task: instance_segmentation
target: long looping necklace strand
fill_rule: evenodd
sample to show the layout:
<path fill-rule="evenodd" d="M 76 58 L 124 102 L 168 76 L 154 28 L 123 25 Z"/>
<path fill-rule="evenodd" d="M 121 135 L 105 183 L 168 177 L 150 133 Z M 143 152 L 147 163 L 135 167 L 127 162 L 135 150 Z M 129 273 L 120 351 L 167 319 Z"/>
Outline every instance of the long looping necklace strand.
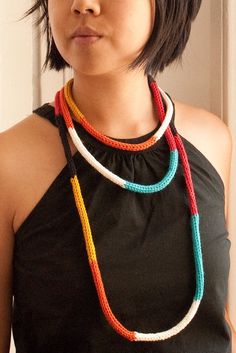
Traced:
<path fill-rule="evenodd" d="M 194 317 L 198 309 L 202 299 L 204 290 L 204 274 L 199 225 L 199 217 L 193 184 L 187 155 L 183 143 L 174 126 L 172 128 L 180 155 L 183 169 L 191 214 L 191 227 L 193 250 L 195 267 L 196 285 L 195 293 L 192 304 L 184 318 L 175 326 L 165 331 L 154 333 L 140 333 L 135 331 L 131 331 L 124 327 L 117 319 L 113 313 L 108 302 L 97 258 L 89 221 L 82 194 L 75 166 L 66 133 L 66 128 L 64 120 L 61 114 L 58 95 L 56 95 L 55 104 L 55 115 L 68 164 L 71 175 L 71 183 L 76 205 L 81 221 L 86 247 L 90 267 L 93 278 L 102 310 L 108 322 L 116 332 L 128 340 L 133 341 L 156 341 L 165 340 L 181 332 L 191 321 Z M 161 119 L 163 119 L 164 106 L 158 105 Z M 160 104 L 162 104 L 160 97 Z"/>
<path fill-rule="evenodd" d="M 134 151 L 138 151 L 146 149 L 150 147 L 156 143 L 163 135 L 168 127 L 171 121 L 172 117 L 171 111 L 166 114 L 165 118 L 162 123 L 158 130 L 146 141 L 141 143 L 135 144 L 131 144 L 117 141 L 105 135 L 94 129 L 94 128 L 86 119 L 82 112 L 80 111 L 73 98 L 72 91 L 72 86 L 75 79 L 71 79 L 65 84 L 63 91 L 66 102 L 73 114 L 77 122 L 79 122 L 84 128 L 84 129 L 97 139 L 103 143 L 114 148 L 123 150 Z M 151 79 L 150 74 L 148 77 L 148 81 L 152 80 Z M 153 99 L 156 99 L 155 95 Z"/>
<path fill-rule="evenodd" d="M 131 182 L 123 179 L 112 172 L 105 167 L 98 161 L 92 155 L 83 144 L 76 131 L 74 127 L 73 121 L 71 117 L 70 112 L 65 100 L 64 95 L 64 89 L 62 88 L 60 92 L 57 92 L 57 95 L 59 95 L 59 99 L 55 98 L 55 101 L 58 101 L 59 106 L 62 113 L 69 133 L 71 137 L 73 142 L 77 148 L 80 153 L 92 167 L 105 177 L 114 183 L 125 189 L 135 192 L 140 193 L 154 193 L 160 191 L 170 184 L 176 173 L 178 165 L 179 156 L 175 140 L 169 126 L 167 128 L 165 132 L 165 136 L 169 145 L 170 153 L 169 168 L 163 179 L 158 182 L 154 184 L 149 185 L 145 185 Z M 173 103 L 164 91 L 162 91 L 163 97 L 167 106 L 167 110 L 166 115 L 169 114 L 173 116 L 174 112 Z M 156 91 L 158 91 L 154 80 L 155 85 L 154 86 L 149 83 L 151 85 L 155 99 L 155 103 L 158 105 L 158 101 L 156 98 Z M 163 123 L 164 117 L 161 120 Z"/>

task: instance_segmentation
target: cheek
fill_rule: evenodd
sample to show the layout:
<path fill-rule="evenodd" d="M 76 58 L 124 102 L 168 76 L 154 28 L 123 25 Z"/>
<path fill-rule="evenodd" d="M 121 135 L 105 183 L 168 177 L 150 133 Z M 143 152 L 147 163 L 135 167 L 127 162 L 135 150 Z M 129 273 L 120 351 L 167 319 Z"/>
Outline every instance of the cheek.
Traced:
<path fill-rule="evenodd" d="M 55 41 L 62 41 L 63 39 L 64 34 L 64 30 L 66 27 L 66 17 L 67 19 L 66 13 L 66 9 L 62 9 L 62 4 L 60 5 L 60 9 L 59 7 L 55 0 L 49 0 L 48 5 L 48 11 L 49 21 L 52 32 L 53 37 Z"/>
<path fill-rule="evenodd" d="M 142 45 L 146 43 L 150 36 L 152 32 L 154 22 L 154 18 L 155 14 L 153 4 L 150 0 L 135 0 L 132 6 L 127 7 L 127 11 L 124 12 L 124 10 L 120 11 L 119 15 L 114 18 L 114 22 L 119 21 L 116 24 L 117 32 L 122 39 L 123 43 L 130 43 L 127 45 L 133 46 Z"/>
<path fill-rule="evenodd" d="M 51 27 L 54 27 L 54 22 L 58 15 L 57 12 L 57 8 L 55 4 L 55 1 L 53 0 L 49 0 L 48 3 L 48 12 L 49 22 Z"/>

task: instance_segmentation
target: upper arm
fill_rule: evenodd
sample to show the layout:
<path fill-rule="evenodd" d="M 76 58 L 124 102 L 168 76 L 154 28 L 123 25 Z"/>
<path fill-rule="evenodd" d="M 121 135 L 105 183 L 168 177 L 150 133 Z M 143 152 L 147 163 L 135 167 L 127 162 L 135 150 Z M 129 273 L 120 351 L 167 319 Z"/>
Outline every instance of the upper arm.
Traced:
<path fill-rule="evenodd" d="M 225 211 L 226 221 L 228 224 L 228 210 L 229 198 L 230 176 L 231 169 L 232 149 L 232 138 L 230 130 L 225 123 L 216 116 L 210 113 L 212 119 L 212 133 L 214 137 L 213 147 L 212 147 L 215 152 L 212 157 L 213 163 L 219 174 L 223 182 L 225 191 Z"/>
<path fill-rule="evenodd" d="M 0 133 L 0 138 L 0 213 L 0 353 L 8 353 L 10 345 L 11 323 L 12 301 L 12 286 L 13 260 L 14 238 L 14 234 L 12 224 L 14 212 L 14 205 L 12 204 L 11 191 L 12 189 L 11 180 L 8 176 L 9 171 L 7 165 L 10 163 L 6 163 L 7 154 L 6 143 L 4 134 Z"/>
<path fill-rule="evenodd" d="M 230 179 L 231 166 L 232 152 L 232 136 L 230 130 L 225 123 L 224 123 L 217 117 L 216 117 L 218 121 L 217 120 L 216 129 L 216 139 L 217 141 L 216 154 L 219 154 L 219 161 L 217 157 L 216 159 L 219 171 L 219 173 L 223 181 L 225 189 L 225 210 L 226 218 L 227 220 L 228 210 L 229 193 Z"/>

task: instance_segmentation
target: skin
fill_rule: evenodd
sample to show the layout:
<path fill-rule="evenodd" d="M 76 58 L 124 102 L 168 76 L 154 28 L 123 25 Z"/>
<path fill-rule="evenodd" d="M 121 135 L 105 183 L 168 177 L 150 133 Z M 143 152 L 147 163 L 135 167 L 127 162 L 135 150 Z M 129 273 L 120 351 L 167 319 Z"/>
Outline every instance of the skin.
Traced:
<path fill-rule="evenodd" d="M 156 118 L 149 88 L 143 70 L 127 72 L 128 65 L 138 56 L 151 34 L 154 20 L 154 3 L 149 0 L 142 0 L 88 1 L 61 1 L 59 8 L 57 0 L 49 0 L 49 18 L 54 39 L 58 49 L 65 60 L 73 67 L 74 75 L 73 95 L 76 102 L 90 123 L 97 129 L 110 136 L 123 137 L 133 137 L 138 134 L 143 135 L 156 127 Z M 104 37 L 93 45 L 87 47 L 78 45 L 71 37 L 78 25 L 86 25 L 91 26 L 99 32 L 104 33 Z M 124 124 L 127 126 L 124 132 Z"/>
<path fill-rule="evenodd" d="M 150 91 L 142 70 L 127 71 L 128 65 L 136 58 L 151 34 L 154 17 L 154 2 L 150 0 L 49 0 L 49 17 L 54 39 L 60 53 L 73 68 L 74 77 L 73 94 L 75 101 L 88 120 L 96 129 L 109 136 L 120 138 L 130 138 L 143 135 L 156 128 L 157 120 Z M 0 134 L 0 193 L 1 197 L 0 210 L 0 244 L 0 353 L 9 353 L 12 270 L 12 264 L 14 241 L 14 234 L 42 197 L 56 177 L 67 163 L 57 128 L 44 119 L 32 114 L 4 132 Z M 228 191 L 232 145 L 230 132 L 224 123 L 215 115 L 202 109 L 184 104 L 173 99 L 176 107 L 176 126 L 179 133 L 193 144 L 209 160 L 220 176 L 225 188 L 225 214 L 227 220 Z M 88 25 L 105 34 L 102 39 L 90 46 L 80 46 L 70 37 L 79 25 Z M 72 154 L 77 150 L 68 136 Z M 236 353 L 235 342 L 232 353 Z M 229 317 L 225 318 L 230 322 Z"/>

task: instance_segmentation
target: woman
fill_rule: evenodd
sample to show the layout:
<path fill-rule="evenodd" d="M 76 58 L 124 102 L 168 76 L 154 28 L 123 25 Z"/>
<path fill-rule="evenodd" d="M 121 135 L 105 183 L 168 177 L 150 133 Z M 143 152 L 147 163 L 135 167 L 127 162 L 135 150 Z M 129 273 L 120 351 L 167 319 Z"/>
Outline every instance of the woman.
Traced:
<path fill-rule="evenodd" d="M 201 0 L 111 0 L 37 0 L 28 15 L 40 8 L 47 32 L 48 48 L 45 64 L 58 71 L 69 65 L 73 70 L 73 80 L 56 94 L 54 101 L 35 110 L 33 114 L 0 135 L 1 177 L 0 300 L 0 353 L 8 352 L 11 322 L 17 352 L 75 352 L 106 353 L 110 352 L 207 353 L 235 353 L 233 328 L 225 314 L 229 265 L 229 243 L 226 223 L 231 147 L 230 133 L 220 119 L 207 111 L 174 101 L 157 86 L 153 78 L 173 61 L 180 58 L 189 37 L 191 25 L 200 8 Z M 11 316 L 11 300 L 14 294 L 14 308 Z"/>

